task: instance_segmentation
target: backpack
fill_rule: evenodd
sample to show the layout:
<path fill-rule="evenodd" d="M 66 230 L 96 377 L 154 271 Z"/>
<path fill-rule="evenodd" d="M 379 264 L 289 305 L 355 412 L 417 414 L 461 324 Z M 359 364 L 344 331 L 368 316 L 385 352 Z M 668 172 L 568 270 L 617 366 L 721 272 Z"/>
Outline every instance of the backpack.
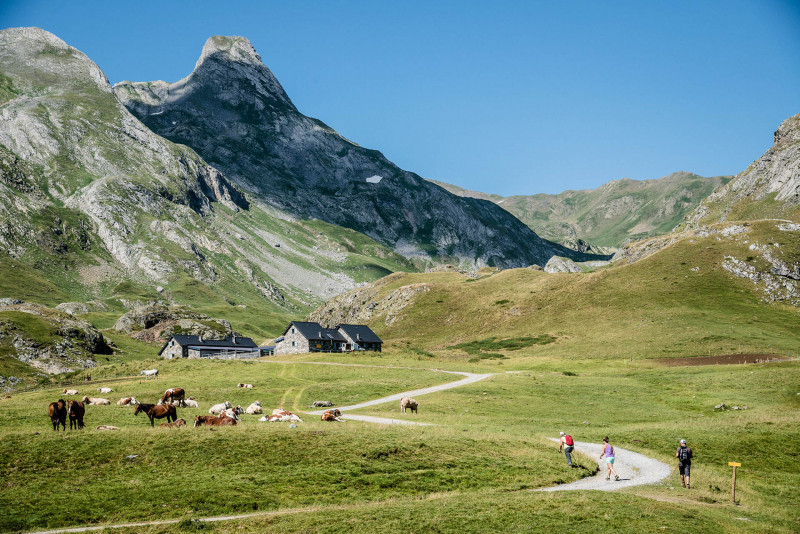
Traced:
<path fill-rule="evenodd" d="M 571 435 L 566 435 L 565 438 L 565 442 L 567 446 L 573 446 L 574 444 L 573 439 Z"/>
<path fill-rule="evenodd" d="M 689 448 L 687 447 L 680 447 L 678 451 L 678 458 L 681 463 L 682 463 L 686 462 L 690 460 L 690 455 Z"/>

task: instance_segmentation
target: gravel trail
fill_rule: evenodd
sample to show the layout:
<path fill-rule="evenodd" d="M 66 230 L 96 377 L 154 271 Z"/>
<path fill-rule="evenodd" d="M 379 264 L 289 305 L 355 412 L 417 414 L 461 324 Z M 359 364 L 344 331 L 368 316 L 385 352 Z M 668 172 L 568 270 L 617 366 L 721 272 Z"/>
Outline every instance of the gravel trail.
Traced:
<path fill-rule="evenodd" d="M 600 470 L 597 475 L 566 484 L 535 490 L 540 491 L 598 490 L 603 491 L 613 491 L 627 487 L 657 483 L 670 475 L 670 468 L 667 464 L 632 451 L 615 446 L 615 459 L 614 468 L 620 477 L 619 481 L 605 479 L 606 475 L 606 465 L 604 459 L 598 459 L 598 466 Z M 575 441 L 575 451 L 597 459 L 602 451 L 602 444 Z M 557 443 L 559 438 L 549 438 Z M 561 461 L 567 462 L 562 453 Z"/>

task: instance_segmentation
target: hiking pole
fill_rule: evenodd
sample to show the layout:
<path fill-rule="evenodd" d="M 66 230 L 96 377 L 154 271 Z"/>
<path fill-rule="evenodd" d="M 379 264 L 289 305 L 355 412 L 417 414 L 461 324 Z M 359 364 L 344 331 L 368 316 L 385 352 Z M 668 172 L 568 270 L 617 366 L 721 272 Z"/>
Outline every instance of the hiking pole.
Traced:
<path fill-rule="evenodd" d="M 735 497 L 736 473 L 736 468 L 742 465 L 740 464 L 742 463 L 733 462 L 729 462 L 728 465 L 733 467 L 732 480 L 732 501 L 735 505 L 736 502 Z"/>

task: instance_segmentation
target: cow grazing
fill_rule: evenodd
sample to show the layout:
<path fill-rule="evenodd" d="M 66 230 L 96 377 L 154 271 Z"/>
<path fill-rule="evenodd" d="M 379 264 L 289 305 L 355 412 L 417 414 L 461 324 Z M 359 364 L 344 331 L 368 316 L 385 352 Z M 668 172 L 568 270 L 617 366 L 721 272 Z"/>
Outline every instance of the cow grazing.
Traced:
<path fill-rule="evenodd" d="M 240 388 L 245 388 L 249 389 L 255 387 L 251 384 L 248 384 L 240 383 L 236 386 Z"/>
<path fill-rule="evenodd" d="M 160 427 L 171 428 L 178 428 L 182 426 L 186 426 L 186 422 L 185 420 L 181 418 L 173 422 L 168 422 L 162 423 L 161 422 Z"/>
<path fill-rule="evenodd" d="M 212 406 L 209 410 L 209 415 L 216 415 L 220 414 L 224 410 L 232 408 L 232 404 L 228 401 L 224 401 L 226 402 L 218 404 Z"/>
<path fill-rule="evenodd" d="M 66 428 L 67 409 L 65 401 L 63 399 L 59 399 L 58 401 L 50 403 L 48 408 L 51 421 L 53 425 L 53 430 L 57 431 L 60 424 L 65 432 Z"/>
<path fill-rule="evenodd" d="M 418 413 L 418 403 L 415 399 L 407 397 L 403 397 L 400 402 L 400 411 L 405 413 L 408 408 L 413 413 Z"/>
<path fill-rule="evenodd" d="M 312 403 L 312 407 L 332 407 L 335 405 L 330 401 L 315 401 Z"/>
<path fill-rule="evenodd" d="M 180 406 L 186 406 L 183 404 L 185 397 L 185 393 L 184 389 L 180 388 L 171 388 L 166 390 L 158 403 L 160 405 L 173 402 L 175 399 L 181 403 Z"/>
<path fill-rule="evenodd" d="M 177 420 L 176 410 L 174 406 L 168 405 L 138 404 L 134 412 L 135 416 L 142 412 L 146 414 L 149 418 L 151 423 L 151 427 L 154 427 L 154 419 L 160 419 L 166 417 L 168 422 L 171 422 Z"/>
<path fill-rule="evenodd" d="M 345 422 L 345 420 L 340 418 L 342 414 L 337 408 L 332 410 L 328 410 L 321 415 L 321 421 L 336 422 Z"/>
<path fill-rule="evenodd" d="M 255 401 L 246 409 L 246 413 L 251 415 L 262 414 L 263 410 L 261 405 L 259 401 Z"/>
<path fill-rule="evenodd" d="M 62 393 L 62 394 L 67 395 L 76 395 L 78 394 L 78 390 L 72 389 L 64 389 Z"/>
<path fill-rule="evenodd" d="M 100 398 L 96 398 L 85 396 L 82 398 L 82 402 L 87 405 L 110 405 L 110 401 L 108 399 Z"/>
<path fill-rule="evenodd" d="M 209 415 L 201 415 L 199 416 L 195 416 L 195 420 L 194 427 L 203 426 L 201 425 L 212 426 L 220 426 L 237 425 L 237 420 L 227 417 L 217 417 Z"/>
<path fill-rule="evenodd" d="M 107 394 L 113 392 L 113 389 L 108 387 L 99 387 L 98 390 L 100 393 Z"/>
<path fill-rule="evenodd" d="M 139 375 L 145 376 L 146 380 L 151 378 L 156 379 L 158 378 L 158 370 L 156 369 L 152 369 L 148 370 L 142 370 Z"/>
<path fill-rule="evenodd" d="M 73 400 L 68 403 L 68 414 L 70 422 L 70 429 L 84 429 L 84 422 L 85 408 L 83 402 Z"/>

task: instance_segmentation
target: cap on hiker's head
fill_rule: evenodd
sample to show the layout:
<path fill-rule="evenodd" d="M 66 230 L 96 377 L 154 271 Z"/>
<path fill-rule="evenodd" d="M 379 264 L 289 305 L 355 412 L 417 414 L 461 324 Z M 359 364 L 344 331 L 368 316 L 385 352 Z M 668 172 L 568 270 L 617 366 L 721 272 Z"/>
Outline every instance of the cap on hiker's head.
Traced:
<path fill-rule="evenodd" d="M 560 435 L 563 436 L 565 435 L 565 432 L 562 431 L 561 433 L 560 431 Z"/>
<path fill-rule="evenodd" d="M 685 439 L 681 439 L 680 442 L 682 444 L 686 444 L 686 440 Z"/>

